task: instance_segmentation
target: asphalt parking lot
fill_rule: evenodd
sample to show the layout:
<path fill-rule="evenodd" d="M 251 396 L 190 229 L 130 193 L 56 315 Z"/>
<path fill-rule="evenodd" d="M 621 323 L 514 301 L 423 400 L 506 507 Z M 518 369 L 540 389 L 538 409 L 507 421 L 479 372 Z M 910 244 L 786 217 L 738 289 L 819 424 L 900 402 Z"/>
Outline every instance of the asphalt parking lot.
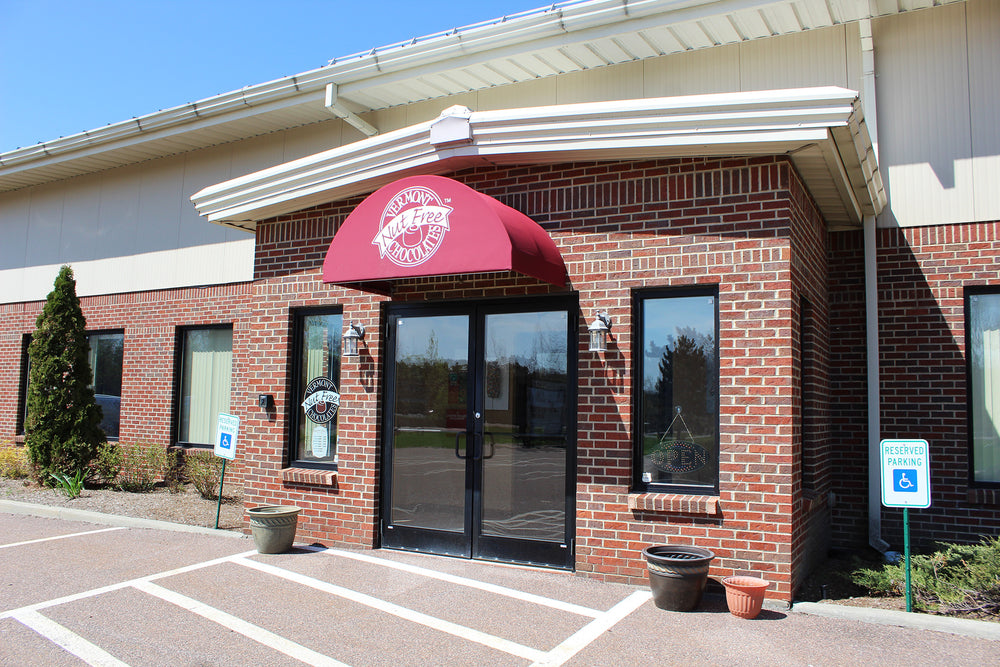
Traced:
<path fill-rule="evenodd" d="M 8 514 L 0 507 L 0 660 L 3 665 L 561 665 L 837 665 L 872 663 L 975 665 L 995 664 L 998 642 L 989 638 L 995 624 L 976 623 L 964 634 L 805 613 L 768 609 L 752 622 L 728 615 L 723 599 L 708 598 L 696 612 L 665 612 L 654 607 L 646 588 L 609 584 L 566 573 L 388 551 L 356 551 L 304 546 L 277 556 L 256 554 L 251 540 L 226 532 L 177 532 L 156 527 L 118 526 L 25 514 Z"/>

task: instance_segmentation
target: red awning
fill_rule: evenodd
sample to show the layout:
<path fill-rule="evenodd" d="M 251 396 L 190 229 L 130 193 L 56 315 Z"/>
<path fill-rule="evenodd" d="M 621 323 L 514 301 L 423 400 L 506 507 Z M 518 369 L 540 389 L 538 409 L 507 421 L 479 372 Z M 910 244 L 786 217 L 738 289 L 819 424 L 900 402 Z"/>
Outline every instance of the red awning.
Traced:
<path fill-rule="evenodd" d="M 395 279 L 499 271 L 514 271 L 559 286 L 566 285 L 566 269 L 555 243 L 539 225 L 523 214 L 457 181 L 440 176 L 426 175 L 404 178 L 381 188 L 365 199 L 346 219 L 330 244 L 323 266 L 323 282 L 345 284 L 373 281 L 390 282 Z"/>

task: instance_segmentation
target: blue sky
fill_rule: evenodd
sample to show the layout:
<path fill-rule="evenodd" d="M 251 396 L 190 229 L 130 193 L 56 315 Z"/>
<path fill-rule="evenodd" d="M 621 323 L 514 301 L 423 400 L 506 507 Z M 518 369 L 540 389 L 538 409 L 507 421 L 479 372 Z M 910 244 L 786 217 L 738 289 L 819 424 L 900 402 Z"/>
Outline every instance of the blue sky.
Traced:
<path fill-rule="evenodd" d="M 355 0 L 131 0 L 0 0 L 0 153 L 87 130 L 323 66 L 330 59 L 543 6 L 545 0 L 383 0 L 374 3 Z"/>

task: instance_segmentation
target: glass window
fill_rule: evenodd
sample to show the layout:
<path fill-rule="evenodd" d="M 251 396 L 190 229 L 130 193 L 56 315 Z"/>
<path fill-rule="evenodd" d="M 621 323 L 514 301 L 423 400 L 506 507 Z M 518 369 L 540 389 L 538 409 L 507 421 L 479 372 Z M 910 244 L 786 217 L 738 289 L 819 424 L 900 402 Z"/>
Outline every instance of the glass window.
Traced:
<path fill-rule="evenodd" d="M 119 427 L 121 403 L 124 336 L 122 332 L 88 334 L 88 340 L 90 348 L 89 361 L 92 374 L 92 386 L 97 404 L 102 408 L 102 421 L 100 426 L 107 438 L 113 440 L 119 438 Z"/>
<path fill-rule="evenodd" d="M 232 378 L 232 327 L 182 330 L 180 362 L 178 441 L 185 443 L 210 445 L 214 442 L 218 413 L 229 413 Z"/>
<path fill-rule="evenodd" d="M 30 358 L 28 352 L 31 340 L 31 334 L 25 334 L 22 338 L 22 349 L 21 354 L 22 362 L 21 366 L 22 372 L 20 380 L 20 408 L 17 420 L 17 433 L 20 435 L 25 435 L 24 427 L 27 420 L 27 406 L 28 384 L 30 373 Z"/>
<path fill-rule="evenodd" d="M 88 333 L 87 338 L 90 348 L 88 359 L 91 371 L 91 386 L 94 390 L 96 403 L 101 407 L 103 416 L 100 426 L 107 439 L 114 440 L 119 437 L 123 360 L 124 332 Z M 27 413 L 27 397 L 28 379 L 30 375 L 30 361 L 27 350 L 32 336 L 26 335 L 23 342 L 23 373 L 21 385 L 22 407 L 18 425 L 18 432 L 23 434 Z"/>
<path fill-rule="evenodd" d="M 343 321 L 341 311 L 332 311 L 299 313 L 295 320 L 296 340 L 295 380 L 293 408 L 294 436 L 291 443 L 290 459 L 294 464 L 309 467 L 334 467 L 337 463 L 337 431 L 339 403 L 340 370 Z"/>
<path fill-rule="evenodd" d="M 971 450 L 971 478 L 973 483 L 984 484 L 1000 484 L 1000 292 L 992 293 L 967 293 L 966 310 L 970 432 Z"/>
<path fill-rule="evenodd" d="M 719 416 L 718 403 L 717 292 L 713 290 L 660 291 L 640 293 L 637 300 L 638 320 L 638 381 L 641 387 L 638 401 L 636 464 L 637 487 L 652 490 L 666 490 L 685 493 L 718 493 Z"/>

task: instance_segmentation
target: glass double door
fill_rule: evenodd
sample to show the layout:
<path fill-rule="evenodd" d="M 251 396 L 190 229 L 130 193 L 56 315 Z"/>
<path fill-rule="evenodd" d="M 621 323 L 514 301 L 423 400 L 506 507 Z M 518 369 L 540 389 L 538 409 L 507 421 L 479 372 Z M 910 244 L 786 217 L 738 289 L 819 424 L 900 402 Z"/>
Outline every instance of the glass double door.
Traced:
<path fill-rule="evenodd" d="M 386 418 L 383 440 L 383 497 L 380 529 L 383 547 L 567 568 L 572 567 L 575 447 L 575 313 L 565 301 L 544 300 L 519 308 L 484 305 L 441 306 L 398 306 L 391 309 L 388 320 Z"/>

